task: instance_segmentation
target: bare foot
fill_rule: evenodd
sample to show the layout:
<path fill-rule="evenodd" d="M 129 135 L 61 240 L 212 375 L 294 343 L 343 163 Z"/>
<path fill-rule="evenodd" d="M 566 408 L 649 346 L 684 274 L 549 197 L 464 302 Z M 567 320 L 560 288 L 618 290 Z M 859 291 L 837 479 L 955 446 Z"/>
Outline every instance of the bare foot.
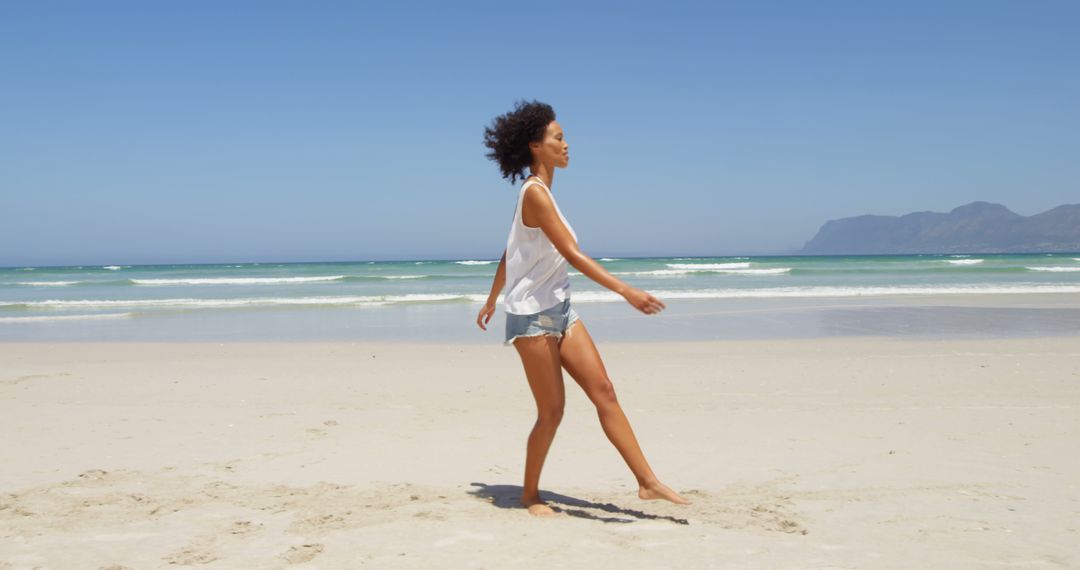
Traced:
<path fill-rule="evenodd" d="M 687 500 L 665 485 L 657 481 L 651 485 L 639 487 L 639 498 L 646 500 L 664 499 L 677 504 L 690 505 L 691 501 Z"/>
<path fill-rule="evenodd" d="M 551 508 L 538 497 L 526 497 L 522 496 L 520 500 L 523 506 L 526 507 L 529 513 L 534 516 L 543 517 L 552 517 L 558 515 Z"/>

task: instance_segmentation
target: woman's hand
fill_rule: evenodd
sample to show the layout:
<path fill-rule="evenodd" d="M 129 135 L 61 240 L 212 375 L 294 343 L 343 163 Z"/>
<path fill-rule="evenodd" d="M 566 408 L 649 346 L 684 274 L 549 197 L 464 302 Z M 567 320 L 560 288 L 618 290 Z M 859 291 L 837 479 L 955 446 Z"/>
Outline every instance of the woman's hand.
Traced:
<path fill-rule="evenodd" d="M 646 314 L 651 314 L 658 313 L 666 307 L 664 303 L 646 291 L 631 287 L 622 295 L 634 307 Z"/>
<path fill-rule="evenodd" d="M 477 317 L 477 323 L 480 328 L 486 331 L 487 330 L 485 325 L 489 323 L 495 311 L 495 303 L 491 302 L 487 302 L 481 309 Z"/>

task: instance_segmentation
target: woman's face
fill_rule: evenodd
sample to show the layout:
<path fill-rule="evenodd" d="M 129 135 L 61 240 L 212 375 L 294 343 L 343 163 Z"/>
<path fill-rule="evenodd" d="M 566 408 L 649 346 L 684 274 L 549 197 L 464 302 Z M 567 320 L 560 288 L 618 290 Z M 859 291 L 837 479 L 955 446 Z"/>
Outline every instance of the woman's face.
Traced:
<path fill-rule="evenodd" d="M 530 143 L 530 147 L 533 153 L 533 157 L 543 164 L 564 168 L 568 165 L 569 158 L 568 151 L 568 145 L 565 141 L 562 129 L 557 121 L 552 121 L 546 128 L 542 141 Z"/>

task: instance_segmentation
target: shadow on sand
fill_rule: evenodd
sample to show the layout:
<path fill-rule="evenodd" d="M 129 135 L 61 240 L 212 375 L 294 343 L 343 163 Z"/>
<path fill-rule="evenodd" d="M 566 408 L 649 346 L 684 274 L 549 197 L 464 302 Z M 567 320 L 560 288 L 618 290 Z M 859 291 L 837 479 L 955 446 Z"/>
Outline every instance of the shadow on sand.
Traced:
<path fill-rule="evenodd" d="M 550 505 L 553 511 L 571 516 L 608 523 L 631 523 L 643 520 L 655 520 L 668 521 L 676 524 L 689 525 L 689 520 L 670 516 L 650 514 L 639 510 L 620 507 L 611 503 L 598 503 L 547 491 L 540 491 L 541 498 Z M 486 500 L 498 508 L 511 509 L 523 509 L 519 499 L 524 489 L 519 485 L 493 485 L 477 482 L 471 482 L 474 489 L 467 491 L 470 495 Z"/>

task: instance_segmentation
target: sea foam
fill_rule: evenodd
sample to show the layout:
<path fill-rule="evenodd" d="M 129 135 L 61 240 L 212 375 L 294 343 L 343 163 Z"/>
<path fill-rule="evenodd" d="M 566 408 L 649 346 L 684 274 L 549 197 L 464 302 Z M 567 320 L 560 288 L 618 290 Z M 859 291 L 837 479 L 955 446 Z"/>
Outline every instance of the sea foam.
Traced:
<path fill-rule="evenodd" d="M 703 299 L 779 298 L 868 297 L 906 295 L 924 296 L 933 295 L 1013 294 L 1052 293 L 1080 293 L 1080 285 L 1033 285 L 971 285 L 925 286 L 863 287 L 833 287 L 821 286 L 799 287 L 778 287 L 747 289 L 654 290 L 648 291 L 660 299 Z M 577 302 L 615 302 L 624 300 L 619 294 L 607 291 L 574 292 L 572 299 Z"/>
<path fill-rule="evenodd" d="M 694 269 L 673 269 L 629 272 L 613 272 L 614 275 L 668 276 L 680 276 L 698 273 L 709 273 L 739 275 L 782 275 L 790 272 L 793 268 L 766 268 L 744 269 L 696 268 Z"/>
<path fill-rule="evenodd" d="M 0 323 L 21 323 L 44 322 L 62 321 L 83 320 L 102 320 L 123 318 L 127 318 L 133 315 L 129 312 L 123 313 L 92 314 L 82 315 L 68 315 L 46 316 L 5 317 L 0 317 Z"/>
<path fill-rule="evenodd" d="M 448 293 L 446 294 L 420 294 L 352 296 L 292 297 L 262 297 L 223 299 L 185 298 L 112 300 L 91 299 L 0 302 L 0 308 L 53 308 L 57 309 L 80 308 L 115 308 L 119 307 L 142 308 L 215 308 L 293 306 L 371 306 L 400 303 L 418 303 L 460 301 L 484 301 L 488 295 L 460 293 Z"/>
<path fill-rule="evenodd" d="M 675 269 L 704 270 L 729 269 L 734 269 L 749 268 L 751 263 L 745 262 L 741 262 L 739 263 L 728 263 L 706 264 L 664 264 L 668 267 Z"/>
<path fill-rule="evenodd" d="M 236 277 L 220 278 L 161 279 L 131 279 L 130 281 L 137 285 L 234 285 L 273 284 L 336 281 L 344 278 L 343 274 L 333 276 L 289 277 L 243 278 Z"/>
<path fill-rule="evenodd" d="M 1025 267 L 1026 269 L 1034 271 L 1051 272 L 1080 272 L 1080 267 L 1073 267 L 1051 266 L 1035 266 L 1033 267 Z"/>

